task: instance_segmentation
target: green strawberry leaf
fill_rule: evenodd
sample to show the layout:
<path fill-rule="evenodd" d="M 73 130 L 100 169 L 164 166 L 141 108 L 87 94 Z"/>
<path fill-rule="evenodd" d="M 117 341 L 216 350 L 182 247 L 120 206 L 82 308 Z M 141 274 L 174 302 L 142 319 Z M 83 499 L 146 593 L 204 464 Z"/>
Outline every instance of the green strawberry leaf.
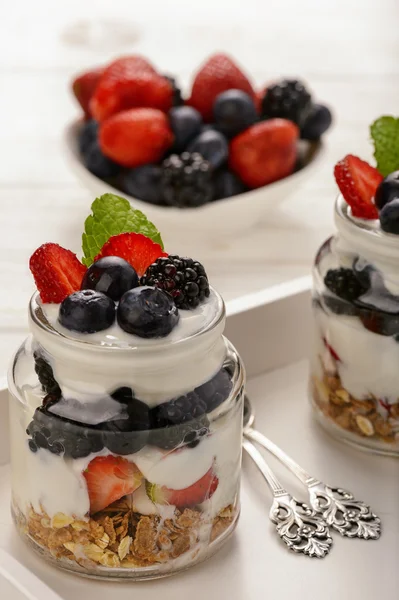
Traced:
<path fill-rule="evenodd" d="M 163 243 L 160 233 L 153 223 L 149 221 L 145 215 L 141 211 L 133 209 L 127 200 L 119 196 L 110 193 L 106 193 L 94 201 L 91 207 L 92 215 L 89 215 L 85 221 L 84 232 L 82 236 L 82 247 L 84 255 L 82 262 L 87 266 L 91 265 L 95 257 L 111 236 L 129 232 L 141 233 L 163 247 Z"/>
<path fill-rule="evenodd" d="M 377 164 L 377 168 L 384 177 L 396 170 L 399 170 L 399 119 L 392 116 L 382 116 L 373 123 L 370 127 L 371 136 L 374 143 L 374 154 Z"/>

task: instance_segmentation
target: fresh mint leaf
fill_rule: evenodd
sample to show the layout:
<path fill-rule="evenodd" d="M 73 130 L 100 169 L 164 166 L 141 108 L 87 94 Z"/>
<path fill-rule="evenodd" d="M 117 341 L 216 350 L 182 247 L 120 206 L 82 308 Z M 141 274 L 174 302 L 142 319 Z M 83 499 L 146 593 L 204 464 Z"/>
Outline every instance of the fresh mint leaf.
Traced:
<path fill-rule="evenodd" d="M 91 207 L 92 215 L 89 215 L 85 221 L 84 232 L 82 236 L 82 245 L 84 256 L 82 261 L 86 266 L 90 266 L 104 244 L 108 241 L 110 237 L 122 233 L 130 232 L 141 233 L 163 247 L 162 239 L 158 230 L 153 223 L 149 221 L 145 215 L 140 211 L 132 208 L 129 202 L 125 198 L 109 193 L 105 193 L 94 201 Z"/>
<path fill-rule="evenodd" d="M 377 164 L 377 168 L 384 177 L 396 170 L 399 170 L 399 119 L 392 116 L 382 116 L 373 123 L 370 127 L 370 131 L 374 146 L 374 154 Z"/>

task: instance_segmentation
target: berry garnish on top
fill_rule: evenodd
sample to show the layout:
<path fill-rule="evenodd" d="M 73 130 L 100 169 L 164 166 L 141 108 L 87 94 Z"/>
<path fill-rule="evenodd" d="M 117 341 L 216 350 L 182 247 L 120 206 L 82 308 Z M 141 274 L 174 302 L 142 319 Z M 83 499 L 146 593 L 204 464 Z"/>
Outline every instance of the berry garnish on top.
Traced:
<path fill-rule="evenodd" d="M 97 262 L 101 257 L 114 256 L 120 257 L 127 261 L 135 270 L 139 276 L 143 275 L 150 264 L 151 264 L 159 257 L 168 255 L 162 249 L 160 245 L 155 243 L 144 235 L 136 233 L 121 233 L 121 234 L 113 236 L 104 244 L 99 253 L 95 258 Z"/>
<path fill-rule="evenodd" d="M 381 182 L 377 188 L 375 195 L 375 203 L 379 211 L 381 211 L 385 205 L 395 200 L 399 199 L 399 170 L 398 170 L 391 173 L 384 178 Z"/>
<path fill-rule="evenodd" d="M 334 175 L 339 188 L 345 200 L 350 206 L 354 217 L 365 219 L 374 219 L 378 218 L 378 212 L 374 202 L 374 198 L 377 189 L 383 178 L 379 171 L 367 163 L 356 156 L 349 154 L 335 165 L 334 171 Z"/>
<path fill-rule="evenodd" d="M 119 301 L 122 295 L 127 291 L 139 285 L 139 278 L 134 268 L 124 259 L 117 256 L 105 256 L 92 264 L 86 272 L 81 285 L 81 290 L 91 289 L 105 294 L 115 301 Z"/>
<path fill-rule="evenodd" d="M 162 192 L 165 204 L 182 208 L 187 208 L 200 206 L 212 200 L 213 196 L 213 186 L 211 168 L 209 162 L 202 157 L 200 153 L 193 153 L 185 152 L 179 156 L 174 154 L 163 161 L 162 168 L 161 182 L 162 188 Z"/>
<path fill-rule="evenodd" d="M 146 286 L 142 286 L 131 290 L 125 293 L 120 300 L 117 311 L 117 318 L 119 326 L 126 332 L 145 338 L 157 338 L 167 336 L 177 324 L 179 320 L 179 312 L 171 296 L 158 288 Z"/>
<path fill-rule="evenodd" d="M 274 84 L 268 85 L 263 98 L 261 106 L 261 116 L 266 119 L 277 118 L 287 119 L 295 123 L 300 127 L 304 124 L 312 108 L 311 96 L 303 83 L 297 80 L 287 80 L 285 79 L 280 82 Z"/>
<path fill-rule="evenodd" d="M 350 302 L 359 298 L 366 290 L 366 289 L 359 281 L 352 269 L 346 268 L 340 268 L 338 269 L 332 269 L 328 270 L 326 276 L 325 274 L 324 282 L 327 288 L 337 296 Z"/>
<path fill-rule="evenodd" d="M 210 295 L 210 291 L 208 279 L 203 265 L 197 261 L 189 258 L 183 258 L 176 255 L 171 255 L 166 258 L 160 258 L 150 265 L 141 280 L 141 285 L 148 285 L 157 287 L 169 293 L 173 298 L 176 305 L 179 309 L 188 309 L 195 308 Z"/>
<path fill-rule="evenodd" d="M 30 259 L 29 265 L 42 301 L 46 303 L 60 303 L 71 293 L 80 289 L 82 279 L 86 271 L 86 267 L 79 261 L 75 254 L 54 243 L 46 243 L 39 247 L 33 254 Z"/>
<path fill-rule="evenodd" d="M 85 289 L 81 291 L 74 292 L 62 301 L 59 312 L 59 321 L 61 325 L 69 330 L 84 333 L 92 333 L 109 328 L 115 322 L 115 305 L 112 299 L 104 294 L 90 289 Z"/>

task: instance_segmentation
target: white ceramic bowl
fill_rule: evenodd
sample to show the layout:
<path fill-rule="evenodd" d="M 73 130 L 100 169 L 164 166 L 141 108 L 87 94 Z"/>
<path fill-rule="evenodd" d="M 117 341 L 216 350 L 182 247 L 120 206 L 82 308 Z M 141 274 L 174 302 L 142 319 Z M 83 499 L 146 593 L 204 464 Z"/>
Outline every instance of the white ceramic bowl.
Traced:
<path fill-rule="evenodd" d="M 206 232 L 211 234 L 216 232 L 218 236 L 232 234 L 249 228 L 260 221 L 265 221 L 271 213 L 282 200 L 286 200 L 292 192 L 297 190 L 299 185 L 313 175 L 323 153 L 324 147 L 322 142 L 313 143 L 301 141 L 299 150 L 303 158 L 304 167 L 287 177 L 263 187 L 243 193 L 233 197 L 215 201 L 197 208 L 180 209 L 172 207 L 155 206 L 128 195 L 105 182 L 88 171 L 84 165 L 78 149 L 77 136 L 82 120 L 75 120 L 65 129 L 64 140 L 68 162 L 78 178 L 96 197 L 104 193 L 109 192 L 121 195 L 129 200 L 134 207 L 144 212 L 150 220 L 154 222 L 158 228 L 164 232 L 181 231 L 183 227 L 185 232 L 200 233 L 203 237 Z"/>

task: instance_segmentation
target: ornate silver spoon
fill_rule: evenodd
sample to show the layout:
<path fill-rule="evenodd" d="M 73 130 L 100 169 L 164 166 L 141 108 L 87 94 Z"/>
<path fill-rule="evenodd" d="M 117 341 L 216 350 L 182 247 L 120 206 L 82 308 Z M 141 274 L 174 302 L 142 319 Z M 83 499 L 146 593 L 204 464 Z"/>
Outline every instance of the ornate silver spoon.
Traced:
<path fill-rule="evenodd" d="M 313 509 L 326 523 L 343 536 L 351 538 L 359 538 L 367 540 L 377 540 L 381 534 L 381 521 L 364 502 L 355 499 L 352 493 L 341 488 L 330 487 L 308 473 L 268 438 L 253 428 L 255 417 L 249 398 L 245 395 L 244 410 L 244 434 L 245 438 L 257 443 L 270 452 L 295 475 L 308 490 L 310 504 Z"/>
<path fill-rule="evenodd" d="M 274 498 L 269 515 L 270 519 L 276 526 L 277 533 L 290 550 L 310 557 L 323 558 L 330 552 L 333 542 L 326 524 L 312 509 L 305 504 L 298 501 L 287 492 L 281 485 L 263 457 L 252 442 L 243 437 L 243 446 L 262 474 L 269 486 Z"/>

